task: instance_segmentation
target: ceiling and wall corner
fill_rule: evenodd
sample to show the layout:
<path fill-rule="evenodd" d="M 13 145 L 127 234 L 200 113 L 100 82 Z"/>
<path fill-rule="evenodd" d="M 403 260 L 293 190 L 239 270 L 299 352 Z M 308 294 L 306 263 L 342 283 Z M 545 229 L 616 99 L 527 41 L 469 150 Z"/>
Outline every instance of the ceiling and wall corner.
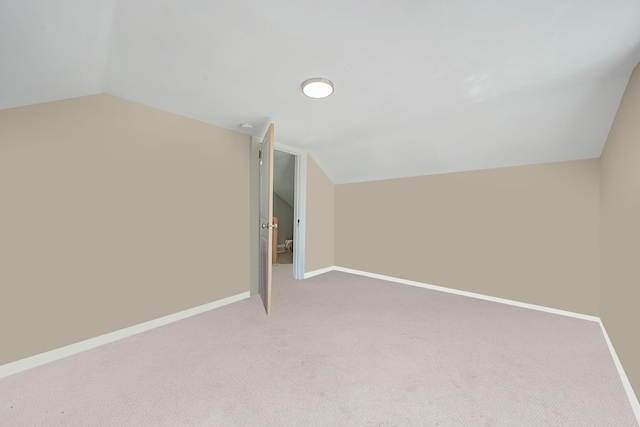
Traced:
<path fill-rule="evenodd" d="M 632 0 L 541 0 L 536 2 L 503 0 L 472 2 L 464 0 L 417 2 L 412 0 L 384 1 L 282 1 L 274 2 L 221 0 L 217 2 L 152 0 L 123 1 L 111 0 L 36 0 L 25 2 L 0 1 L 0 109 L 103 92 L 234 130 L 243 122 L 254 123 L 253 136 L 260 136 L 271 121 L 278 124 L 278 142 L 310 152 L 334 184 L 519 165 L 599 157 L 630 72 L 640 58 L 640 3 Z M 336 92 L 328 99 L 314 100 L 302 95 L 300 83 L 314 76 L 331 78 Z"/>

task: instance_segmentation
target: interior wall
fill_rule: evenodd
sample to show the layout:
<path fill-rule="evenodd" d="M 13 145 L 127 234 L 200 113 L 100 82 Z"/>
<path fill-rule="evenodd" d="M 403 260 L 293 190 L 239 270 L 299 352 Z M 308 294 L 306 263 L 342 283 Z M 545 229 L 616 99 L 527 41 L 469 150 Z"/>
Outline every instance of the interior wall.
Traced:
<path fill-rule="evenodd" d="M 599 210 L 599 160 L 585 160 L 339 185 L 335 188 L 335 257 L 336 265 L 410 280 L 596 316 L 599 312 Z"/>
<path fill-rule="evenodd" d="M 305 273 L 333 266 L 334 262 L 334 184 L 309 154 L 307 164 L 306 228 Z"/>
<path fill-rule="evenodd" d="M 601 159 L 601 318 L 618 356 L 633 387 L 636 395 L 640 395 L 640 311 L 637 306 L 640 301 L 640 66 L 637 66 L 630 79 L 611 129 Z"/>
<path fill-rule="evenodd" d="M 290 205 L 276 193 L 274 192 L 273 204 L 274 203 L 273 211 L 274 216 L 278 217 L 278 244 L 284 244 L 286 239 L 293 239 L 293 226 L 294 208 Z"/>
<path fill-rule="evenodd" d="M 0 301 L 0 364 L 6 363 L 196 306 L 249 291 L 249 137 L 220 128 L 107 95 L 96 95 L 0 111 L 0 282 L 3 286 Z"/>
<path fill-rule="evenodd" d="M 259 295 L 260 255 L 260 160 L 259 156 L 260 150 L 260 139 L 256 138 L 251 138 L 250 149 L 250 243 L 250 295 Z"/>

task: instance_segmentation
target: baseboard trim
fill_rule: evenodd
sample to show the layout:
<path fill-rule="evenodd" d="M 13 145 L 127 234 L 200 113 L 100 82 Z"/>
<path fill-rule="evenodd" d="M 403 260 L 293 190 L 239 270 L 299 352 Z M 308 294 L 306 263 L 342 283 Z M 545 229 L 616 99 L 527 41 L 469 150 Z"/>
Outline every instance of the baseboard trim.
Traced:
<path fill-rule="evenodd" d="M 249 291 L 238 294 L 209 303 L 165 316 L 92 338 L 62 347 L 29 357 L 5 364 L 0 366 L 0 379 L 16 373 L 91 349 L 159 327 L 239 301 L 250 297 Z"/>
<path fill-rule="evenodd" d="M 624 387 L 638 423 L 640 426 L 640 403 L 635 393 L 619 359 L 603 323 L 600 318 L 599 322 L 615 365 Z"/>
<path fill-rule="evenodd" d="M 403 284 L 469 297 L 525 308 L 596 322 L 600 324 L 604 336 L 615 365 L 639 425 L 640 425 L 640 404 L 636 395 L 625 372 L 605 329 L 604 325 L 599 317 L 541 306 L 507 299 L 500 298 L 464 291 L 409 280 L 353 269 L 337 266 L 332 266 L 305 274 L 305 278 L 316 276 L 331 271 L 336 271 Z"/>
<path fill-rule="evenodd" d="M 464 296 L 515 306 L 525 308 L 571 317 L 577 318 L 590 321 L 599 322 L 599 317 L 568 311 L 532 304 L 470 292 L 440 286 L 432 285 L 420 282 L 382 275 L 359 270 L 335 266 L 332 270 L 359 275 L 382 280 L 390 281 L 403 284 Z"/>
<path fill-rule="evenodd" d="M 337 268 L 334 266 L 324 268 L 308 272 L 304 274 L 304 279 L 306 279 L 335 270 Z"/>

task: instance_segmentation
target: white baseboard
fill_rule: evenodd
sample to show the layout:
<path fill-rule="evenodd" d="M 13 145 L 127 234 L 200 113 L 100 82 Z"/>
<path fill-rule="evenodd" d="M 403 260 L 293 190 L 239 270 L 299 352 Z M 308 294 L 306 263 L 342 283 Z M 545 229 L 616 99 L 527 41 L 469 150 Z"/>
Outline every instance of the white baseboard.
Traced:
<path fill-rule="evenodd" d="M 305 279 L 332 271 L 336 271 L 368 277 L 428 289 L 459 295 L 510 305 L 572 317 L 595 322 L 601 322 L 599 317 L 532 304 L 501 298 L 460 290 L 404 279 L 348 268 L 336 266 L 329 267 L 305 273 Z"/>
<path fill-rule="evenodd" d="M 464 291 L 393 277 L 337 266 L 333 266 L 322 269 L 313 271 L 305 274 L 305 278 L 316 276 L 331 271 L 336 271 L 353 274 L 383 280 L 429 289 L 459 295 L 505 304 L 530 309 L 596 322 L 600 324 L 609 349 L 629 400 L 640 426 L 640 404 L 629 381 L 601 320 L 599 317 L 557 309 L 500 298 Z"/>
<path fill-rule="evenodd" d="M 600 325 L 612 357 L 617 370 L 620 377 L 629 400 L 634 412 L 639 426 L 640 424 L 640 402 L 635 394 L 630 382 L 619 359 L 615 350 L 611 342 L 605 327 L 601 320 L 599 320 Z"/>
<path fill-rule="evenodd" d="M 306 279 L 335 270 L 336 268 L 335 266 L 331 266 L 326 268 L 320 269 L 305 273 L 304 275 L 304 279 Z"/>
<path fill-rule="evenodd" d="M 69 345 L 9 363 L 0 366 L 0 379 L 4 377 L 38 366 L 69 356 L 88 350 L 165 325 L 248 298 L 250 295 L 249 291 L 219 300 L 145 322 Z"/>
<path fill-rule="evenodd" d="M 342 267 L 334 266 L 333 270 L 394 282 L 454 294 L 505 304 L 541 311 L 597 322 L 600 320 L 598 317 L 594 316 L 557 309 L 506 299 L 465 291 L 439 286 L 388 276 Z"/>

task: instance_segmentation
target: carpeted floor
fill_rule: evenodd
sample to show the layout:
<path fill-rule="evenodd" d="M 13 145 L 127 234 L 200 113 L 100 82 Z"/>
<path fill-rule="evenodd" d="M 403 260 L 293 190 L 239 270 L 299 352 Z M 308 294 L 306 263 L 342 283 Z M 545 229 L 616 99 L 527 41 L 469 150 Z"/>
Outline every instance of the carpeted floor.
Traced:
<path fill-rule="evenodd" d="M 274 267 L 273 314 L 267 318 L 257 296 L 0 380 L 0 426 L 458 426 L 637 426 L 635 418 L 597 323 L 331 271 L 304 281 L 293 281 L 291 264 Z"/>

